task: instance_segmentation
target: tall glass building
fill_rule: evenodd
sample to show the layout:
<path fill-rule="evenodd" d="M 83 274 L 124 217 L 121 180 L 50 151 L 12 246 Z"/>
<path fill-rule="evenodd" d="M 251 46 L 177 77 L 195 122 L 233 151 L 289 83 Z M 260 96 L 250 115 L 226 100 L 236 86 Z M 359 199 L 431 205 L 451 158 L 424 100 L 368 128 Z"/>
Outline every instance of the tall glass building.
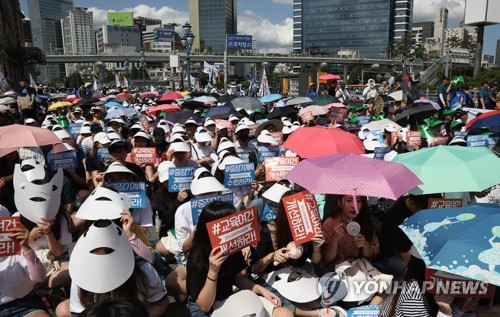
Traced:
<path fill-rule="evenodd" d="M 307 0 L 307 1 L 294 1 L 294 27 L 294 38 L 301 38 L 301 49 L 302 53 L 337 55 L 341 52 L 352 51 L 359 57 L 368 58 L 385 58 L 391 41 L 396 40 L 395 33 L 395 27 L 411 30 L 407 25 L 411 25 L 411 9 L 413 0 Z M 408 11 L 401 9 L 402 5 L 410 7 L 410 17 L 401 23 L 399 18 L 396 22 L 395 13 L 403 13 L 407 15 Z M 294 44 L 294 53 L 299 51 L 298 45 Z M 398 2 L 398 11 L 394 9 Z M 402 33 L 398 32 L 398 36 Z"/>
<path fill-rule="evenodd" d="M 189 7 L 190 23 L 192 26 L 192 31 L 195 36 L 195 41 L 193 45 L 193 49 L 210 50 L 214 53 L 223 53 L 225 48 L 226 34 L 237 34 L 237 0 L 189 0 Z"/>

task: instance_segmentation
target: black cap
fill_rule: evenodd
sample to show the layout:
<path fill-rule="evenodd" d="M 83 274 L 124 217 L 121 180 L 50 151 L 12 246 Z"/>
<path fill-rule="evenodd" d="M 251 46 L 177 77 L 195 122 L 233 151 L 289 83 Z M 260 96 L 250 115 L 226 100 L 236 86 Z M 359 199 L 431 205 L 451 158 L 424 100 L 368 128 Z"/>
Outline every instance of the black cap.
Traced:
<path fill-rule="evenodd" d="M 108 149 L 109 153 L 113 153 L 125 150 L 126 152 L 126 147 L 124 142 L 121 140 L 114 140 L 108 147 Z"/>
<path fill-rule="evenodd" d="M 102 131 L 102 126 L 98 123 L 95 122 L 90 125 L 90 128 L 91 132 L 97 133 Z"/>
<path fill-rule="evenodd" d="M 161 141 L 165 140 L 165 130 L 163 128 L 159 127 L 156 127 L 153 132 L 153 136 L 157 141 Z"/>

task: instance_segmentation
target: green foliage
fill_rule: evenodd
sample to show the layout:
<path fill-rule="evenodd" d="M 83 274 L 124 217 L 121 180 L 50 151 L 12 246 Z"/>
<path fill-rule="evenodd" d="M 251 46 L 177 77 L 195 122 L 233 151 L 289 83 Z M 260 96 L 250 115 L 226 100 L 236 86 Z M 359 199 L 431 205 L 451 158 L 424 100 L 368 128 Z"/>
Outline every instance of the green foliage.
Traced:
<path fill-rule="evenodd" d="M 357 84 L 361 83 L 361 81 L 362 69 L 359 67 L 357 67 L 352 69 L 349 75 L 348 84 Z"/>
<path fill-rule="evenodd" d="M 214 83 L 214 86 L 218 89 L 223 89 L 224 87 L 224 82 L 222 81 L 218 81 Z"/>
<path fill-rule="evenodd" d="M 141 74 L 140 74 L 138 69 L 134 65 L 131 70 L 130 77 L 132 79 L 139 79 L 141 78 Z"/>
<path fill-rule="evenodd" d="M 244 80 L 240 82 L 240 84 L 242 88 L 246 88 L 250 87 L 250 83 L 251 84 L 249 80 Z"/>
<path fill-rule="evenodd" d="M 78 72 L 73 72 L 73 73 L 69 75 L 67 80 L 68 82 L 69 87 L 74 88 L 78 88 L 84 82 L 83 79 Z"/>

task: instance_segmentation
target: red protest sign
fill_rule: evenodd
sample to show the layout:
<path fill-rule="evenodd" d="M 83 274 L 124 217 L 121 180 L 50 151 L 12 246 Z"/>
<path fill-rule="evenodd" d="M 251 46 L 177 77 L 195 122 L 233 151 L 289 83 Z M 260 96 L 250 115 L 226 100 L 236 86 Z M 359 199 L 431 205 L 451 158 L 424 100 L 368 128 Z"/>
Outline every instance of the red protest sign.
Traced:
<path fill-rule="evenodd" d="M 343 122 L 347 117 L 348 113 L 348 109 L 345 107 L 331 107 L 327 116 L 328 119 L 330 120 L 334 120 L 338 122 Z"/>
<path fill-rule="evenodd" d="M 417 131 L 408 131 L 406 135 L 406 140 L 407 138 L 406 144 L 407 142 L 407 147 L 412 148 L 415 146 L 421 147 L 421 133 Z"/>
<path fill-rule="evenodd" d="M 296 166 L 299 162 L 299 157 L 275 157 L 273 158 L 266 158 L 265 163 L 266 181 L 277 181 L 281 179 L 288 174 L 288 172 L 292 170 L 294 166 Z"/>
<path fill-rule="evenodd" d="M 459 198 L 455 199 L 451 199 L 433 198 L 429 198 L 428 205 L 428 209 L 452 208 L 461 208 L 462 206 L 462 199 Z"/>
<path fill-rule="evenodd" d="M 135 164 L 149 164 L 153 165 L 155 163 L 156 155 L 156 148 L 152 147 L 148 147 L 144 148 L 136 148 L 132 149 L 131 156 L 132 159 Z"/>
<path fill-rule="evenodd" d="M 221 247 L 222 251 L 227 255 L 233 254 L 250 245 L 254 245 L 260 241 L 260 235 L 258 225 L 258 213 L 256 207 L 252 207 L 235 213 L 226 217 L 210 222 L 206 224 L 212 248 Z"/>
<path fill-rule="evenodd" d="M 10 236 L 13 232 L 13 228 L 21 228 L 20 217 L 0 217 L 0 257 L 7 256 L 16 255 L 20 255 L 20 241 L 11 239 Z"/>
<path fill-rule="evenodd" d="M 300 115 L 300 117 L 303 123 L 306 123 L 314 120 L 314 116 L 312 112 L 313 111 L 308 111 Z"/>
<path fill-rule="evenodd" d="M 307 191 L 302 191 L 302 192 L 282 198 L 291 231 L 296 245 L 299 245 L 309 241 L 317 234 L 321 231 L 321 222 L 316 201 L 313 195 Z"/>
<path fill-rule="evenodd" d="M 270 132 L 271 136 L 277 141 L 279 145 L 282 145 L 283 143 L 283 133 L 281 132 Z"/>
<path fill-rule="evenodd" d="M 494 285 L 481 281 L 469 279 L 453 274 L 447 272 L 434 270 L 435 269 L 426 268 L 425 277 L 426 292 L 433 294 L 447 294 L 455 297 L 480 298 L 492 298 L 494 293 Z"/>
<path fill-rule="evenodd" d="M 435 137 L 433 141 L 435 144 L 436 145 L 446 145 L 448 141 L 448 137 Z"/>
<path fill-rule="evenodd" d="M 139 120 L 140 123 L 145 131 L 150 132 L 150 125 L 148 119 L 148 117 L 146 116 L 142 116 Z"/>
<path fill-rule="evenodd" d="M 216 125 L 217 130 L 220 130 L 225 128 L 229 130 L 228 131 L 232 130 L 232 123 L 230 121 L 221 119 L 216 119 L 214 120 Z"/>

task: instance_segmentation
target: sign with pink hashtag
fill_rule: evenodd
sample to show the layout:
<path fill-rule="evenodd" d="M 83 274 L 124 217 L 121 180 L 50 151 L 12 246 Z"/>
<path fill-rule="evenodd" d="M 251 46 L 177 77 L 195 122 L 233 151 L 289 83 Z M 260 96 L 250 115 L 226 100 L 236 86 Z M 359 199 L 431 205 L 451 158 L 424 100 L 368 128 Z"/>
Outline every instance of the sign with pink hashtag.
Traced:
<path fill-rule="evenodd" d="M 428 207 L 428 209 L 452 208 L 461 208 L 462 206 L 462 199 L 459 198 L 455 199 L 434 198 L 429 198 Z"/>
<path fill-rule="evenodd" d="M 258 224 L 258 213 L 256 207 L 252 207 L 235 213 L 220 219 L 210 222 L 206 224 L 212 248 L 215 248 L 220 246 L 225 255 L 230 255 L 235 253 L 250 245 L 256 245 L 260 240 L 260 236 Z"/>

